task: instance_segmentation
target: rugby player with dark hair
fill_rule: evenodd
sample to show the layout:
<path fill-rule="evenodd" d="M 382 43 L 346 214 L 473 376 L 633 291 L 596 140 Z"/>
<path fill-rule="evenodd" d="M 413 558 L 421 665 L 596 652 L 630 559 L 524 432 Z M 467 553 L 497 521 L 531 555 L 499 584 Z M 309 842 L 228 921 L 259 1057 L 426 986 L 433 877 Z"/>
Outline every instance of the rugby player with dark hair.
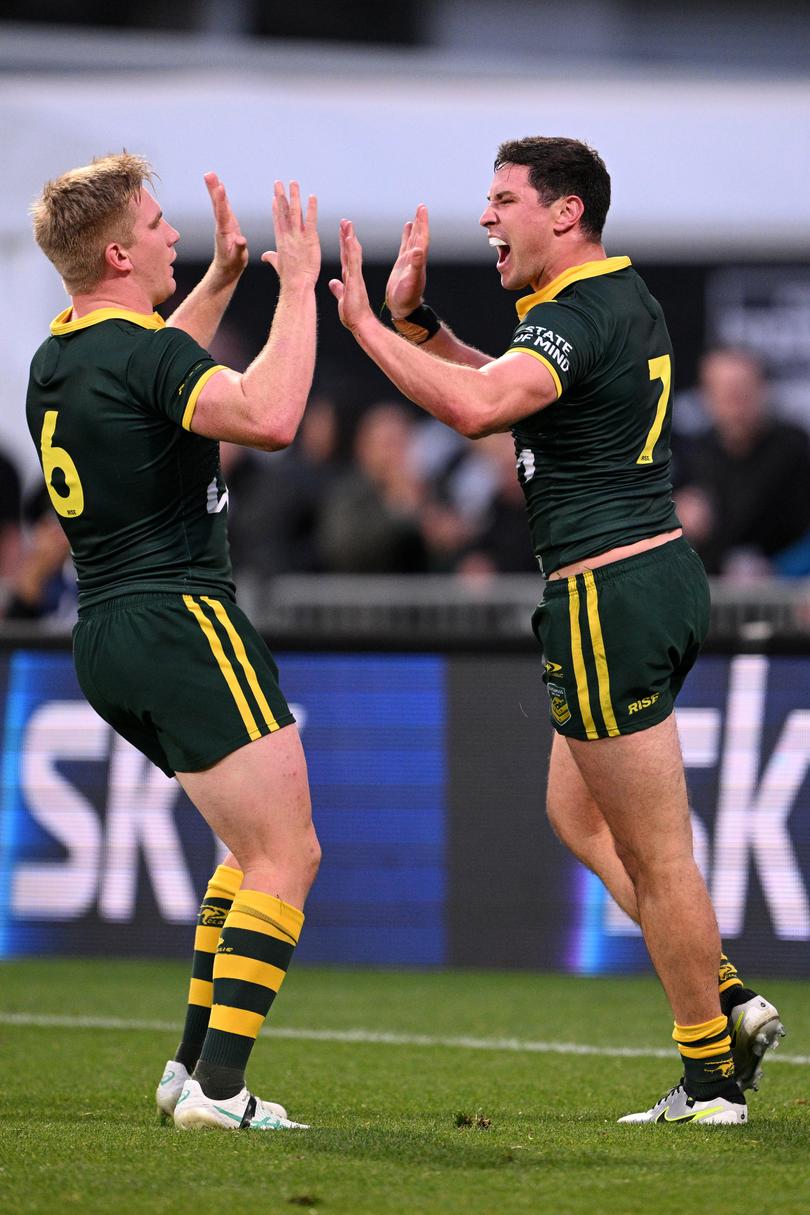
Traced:
<path fill-rule="evenodd" d="M 470 439 L 511 429 L 535 553 L 547 583 L 532 623 L 543 652 L 553 738 L 546 807 L 553 827 L 574 854 L 600 876 L 616 901 L 642 928 L 649 954 L 672 1007 L 684 1076 L 658 1103 L 619 1121 L 741 1124 L 747 1121 L 745 1089 L 757 1086 L 763 1053 L 784 1033 L 776 1008 L 745 986 L 722 951 L 716 917 L 694 856 L 684 768 L 673 710 L 676 697 L 701 648 L 709 623 L 709 586 L 700 560 L 683 537 L 671 496 L 669 445 L 673 354 L 663 312 L 626 256 L 607 257 L 601 236 L 610 201 L 610 178 L 598 153 L 577 139 L 532 137 L 501 144 L 481 224 L 496 251 L 502 287 L 529 293 L 517 301 L 518 324 L 505 353 L 496 359 L 462 343 L 424 302 L 429 219 L 423 205 L 405 228 L 385 296 L 395 333 L 370 308 L 363 277 L 361 247 L 350 221 L 340 223 L 342 278 L 330 283 L 343 324 L 401 392 L 429 413 Z"/>

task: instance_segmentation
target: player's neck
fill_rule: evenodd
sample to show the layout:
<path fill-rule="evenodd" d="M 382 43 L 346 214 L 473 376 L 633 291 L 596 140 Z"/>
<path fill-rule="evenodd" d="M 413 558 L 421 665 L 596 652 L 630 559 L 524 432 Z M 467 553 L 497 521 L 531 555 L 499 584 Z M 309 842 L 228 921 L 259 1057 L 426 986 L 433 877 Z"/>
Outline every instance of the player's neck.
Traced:
<path fill-rule="evenodd" d="M 554 251 L 553 255 L 543 267 L 538 278 L 532 281 L 532 287 L 534 291 L 540 291 L 569 269 L 593 261 L 606 259 L 606 251 L 600 242 L 578 241 Z"/>
<path fill-rule="evenodd" d="M 78 318 L 100 309 L 112 308 L 124 311 L 151 315 L 155 308 L 148 295 L 138 286 L 129 282 L 115 283 L 103 282 L 90 292 L 71 295 L 72 317 Z"/>

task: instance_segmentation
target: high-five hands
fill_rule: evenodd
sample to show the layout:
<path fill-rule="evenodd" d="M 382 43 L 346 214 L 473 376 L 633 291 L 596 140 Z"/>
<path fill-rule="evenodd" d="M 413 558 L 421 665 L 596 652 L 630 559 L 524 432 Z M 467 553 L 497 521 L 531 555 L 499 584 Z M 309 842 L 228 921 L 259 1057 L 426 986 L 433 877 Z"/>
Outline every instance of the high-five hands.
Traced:
<path fill-rule="evenodd" d="M 288 199 L 282 183 L 276 180 L 272 205 L 276 250 L 263 252 L 261 260 L 272 265 L 278 274 L 282 284 L 314 285 L 320 271 L 321 259 L 320 243 L 317 230 L 317 198 L 313 195 L 309 196 L 305 216 L 302 211 L 299 183 L 290 181 Z"/>
<path fill-rule="evenodd" d="M 399 320 L 405 317 L 422 304 L 426 283 L 426 268 L 429 243 L 429 227 L 427 206 L 421 204 L 417 207 L 414 219 L 405 223 L 398 255 L 388 279 L 385 300 L 392 317 Z"/>
<path fill-rule="evenodd" d="M 215 252 L 213 266 L 218 275 L 225 281 L 230 282 L 239 278 L 248 263 L 248 248 L 246 239 L 241 232 L 240 225 L 230 205 L 225 188 L 215 172 L 208 172 L 203 176 L 211 201 L 215 224 Z"/>
<path fill-rule="evenodd" d="M 330 290 L 337 300 L 340 320 L 347 329 L 354 332 L 365 319 L 374 318 L 370 305 L 362 270 L 362 249 L 354 230 L 352 222 L 344 219 L 340 223 L 339 232 L 342 279 L 332 279 L 329 283 Z"/>

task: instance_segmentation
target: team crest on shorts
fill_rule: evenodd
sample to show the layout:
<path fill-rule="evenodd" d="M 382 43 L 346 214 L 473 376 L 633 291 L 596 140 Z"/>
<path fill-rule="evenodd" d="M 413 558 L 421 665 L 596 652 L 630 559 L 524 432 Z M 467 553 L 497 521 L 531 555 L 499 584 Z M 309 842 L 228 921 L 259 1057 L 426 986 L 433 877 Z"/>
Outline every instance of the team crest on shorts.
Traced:
<path fill-rule="evenodd" d="M 551 715 L 556 724 L 562 725 L 568 722 L 571 718 L 571 714 L 566 697 L 565 689 L 548 681 L 547 687 L 550 698 Z"/>

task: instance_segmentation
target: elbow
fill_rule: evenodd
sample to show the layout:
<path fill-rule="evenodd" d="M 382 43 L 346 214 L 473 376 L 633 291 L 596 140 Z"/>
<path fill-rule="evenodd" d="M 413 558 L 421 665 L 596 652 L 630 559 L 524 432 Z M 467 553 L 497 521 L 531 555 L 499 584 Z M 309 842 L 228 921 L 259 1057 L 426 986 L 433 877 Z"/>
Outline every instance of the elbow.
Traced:
<path fill-rule="evenodd" d="M 459 417 L 454 427 L 467 439 L 476 440 L 487 436 L 500 429 L 498 422 L 489 412 L 477 412 L 473 414 L 468 412 Z"/>
<path fill-rule="evenodd" d="M 502 402 L 493 393 L 480 393 L 450 403 L 448 409 L 450 425 L 466 438 L 473 440 L 482 438 L 503 429 Z"/>
<path fill-rule="evenodd" d="M 271 452 L 283 450 L 290 446 L 295 437 L 295 431 L 290 432 L 280 430 L 276 425 L 263 431 L 257 436 L 252 445 L 258 449 Z"/>
<path fill-rule="evenodd" d="M 266 450 L 275 451 L 283 450 L 290 446 L 295 438 L 297 431 L 297 426 L 282 426 L 274 425 L 267 436 L 264 445 Z"/>
<path fill-rule="evenodd" d="M 465 437 L 471 440 L 475 440 L 480 439 L 494 433 L 497 427 L 478 418 L 474 424 L 469 424 L 461 432 Z"/>
<path fill-rule="evenodd" d="M 291 445 L 297 434 L 301 411 L 293 410 L 280 410 L 277 405 L 266 414 L 257 437 L 256 445 L 267 451 L 277 451 L 285 449 Z"/>

